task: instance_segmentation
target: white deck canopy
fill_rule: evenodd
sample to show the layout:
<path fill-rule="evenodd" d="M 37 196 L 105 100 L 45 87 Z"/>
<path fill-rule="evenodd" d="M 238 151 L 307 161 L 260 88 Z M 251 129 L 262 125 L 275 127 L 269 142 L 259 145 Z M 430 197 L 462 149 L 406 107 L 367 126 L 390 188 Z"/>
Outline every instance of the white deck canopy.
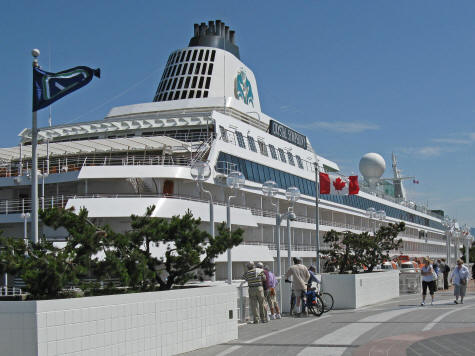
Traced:
<path fill-rule="evenodd" d="M 63 142 L 55 142 L 49 143 L 49 150 L 50 156 L 55 156 L 74 155 L 92 153 L 102 153 L 153 150 L 168 149 L 174 152 L 188 152 L 192 149 L 193 143 L 181 141 L 167 136 L 155 136 L 147 137 L 136 136 L 128 138 L 102 139 L 86 140 Z M 0 149 L 0 160 L 5 161 L 18 160 L 20 157 L 20 146 Z M 21 147 L 22 159 L 31 159 L 31 145 Z M 38 144 L 38 157 L 47 157 L 47 143 Z"/>

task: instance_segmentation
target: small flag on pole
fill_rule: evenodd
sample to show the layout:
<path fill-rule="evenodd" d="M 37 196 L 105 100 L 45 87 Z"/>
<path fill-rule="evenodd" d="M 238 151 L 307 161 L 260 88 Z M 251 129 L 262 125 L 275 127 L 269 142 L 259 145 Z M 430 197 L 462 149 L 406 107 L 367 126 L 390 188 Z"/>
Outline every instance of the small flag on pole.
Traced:
<path fill-rule="evenodd" d="M 76 90 L 86 85 L 92 80 L 93 76 L 100 78 L 100 69 L 94 69 L 84 66 L 79 66 L 67 70 L 56 73 L 45 72 L 38 67 L 33 67 L 33 111 L 37 111 L 50 105 L 54 102 Z"/>

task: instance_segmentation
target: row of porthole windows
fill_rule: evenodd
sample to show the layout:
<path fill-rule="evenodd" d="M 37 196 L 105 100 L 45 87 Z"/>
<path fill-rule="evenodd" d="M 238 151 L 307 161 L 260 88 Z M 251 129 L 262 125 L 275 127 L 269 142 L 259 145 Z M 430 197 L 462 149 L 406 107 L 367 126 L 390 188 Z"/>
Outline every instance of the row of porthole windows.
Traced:
<path fill-rule="evenodd" d="M 259 183 L 263 183 L 268 180 L 272 180 L 276 182 L 279 188 L 286 189 L 291 186 L 297 186 L 302 194 L 315 197 L 316 195 L 315 182 L 307 179 L 303 178 L 269 167 L 231 155 L 226 153 L 220 152 L 218 159 L 219 162 L 228 162 L 236 165 L 246 178 L 248 180 Z M 321 195 L 322 199 L 364 210 L 372 207 L 378 210 L 384 210 L 387 216 L 401 220 L 415 223 L 421 225 L 443 230 L 441 223 L 419 216 L 415 215 L 399 209 L 379 203 L 357 195 Z"/>
<path fill-rule="evenodd" d="M 182 62 L 187 61 L 185 62 L 194 61 L 198 60 L 199 61 L 208 61 L 214 62 L 216 51 L 214 50 L 195 49 L 193 50 L 189 49 L 187 50 L 174 52 L 170 56 L 167 63 L 167 66 L 175 63 Z"/>
<path fill-rule="evenodd" d="M 276 149 L 273 145 L 269 144 L 268 146 L 272 158 L 276 160 L 280 159 L 284 163 L 288 163 L 293 166 L 295 166 L 294 156 L 291 152 L 287 151 L 287 156 L 282 148 Z M 260 153 L 268 158 L 268 151 L 266 143 L 262 140 L 258 140 L 258 144 Z M 235 131 L 236 136 L 238 144 L 241 148 L 246 148 L 244 137 L 240 131 Z M 248 145 L 249 149 L 254 152 L 257 152 L 257 148 L 253 137 L 248 135 L 247 137 Z M 220 130 L 221 136 L 224 141 L 228 142 L 228 131 L 222 126 L 220 126 Z M 299 155 L 295 155 L 295 159 L 297 160 L 297 164 L 299 168 L 304 169 L 303 161 Z M 279 156 L 276 155 L 278 150 Z"/>

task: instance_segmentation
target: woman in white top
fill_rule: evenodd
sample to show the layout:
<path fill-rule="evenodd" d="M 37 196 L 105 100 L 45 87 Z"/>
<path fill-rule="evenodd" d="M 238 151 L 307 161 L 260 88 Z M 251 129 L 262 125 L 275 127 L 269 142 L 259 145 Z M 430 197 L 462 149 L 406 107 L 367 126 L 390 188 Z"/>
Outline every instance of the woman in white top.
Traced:
<path fill-rule="evenodd" d="M 433 305 L 435 288 L 436 290 L 435 280 L 433 276 L 435 273 L 430 260 L 426 257 L 424 260 L 424 265 L 421 269 L 422 281 L 422 299 L 421 306 L 425 306 L 425 300 L 427 292 L 427 288 L 429 288 L 430 296 L 431 294 L 431 305 Z"/>
<path fill-rule="evenodd" d="M 467 267 L 463 265 L 463 261 L 460 259 L 457 260 L 457 265 L 452 272 L 451 281 L 453 281 L 454 287 L 455 304 L 458 304 L 459 295 L 461 299 L 460 303 L 463 304 L 463 300 L 466 293 L 466 290 L 469 277 L 469 271 Z"/>

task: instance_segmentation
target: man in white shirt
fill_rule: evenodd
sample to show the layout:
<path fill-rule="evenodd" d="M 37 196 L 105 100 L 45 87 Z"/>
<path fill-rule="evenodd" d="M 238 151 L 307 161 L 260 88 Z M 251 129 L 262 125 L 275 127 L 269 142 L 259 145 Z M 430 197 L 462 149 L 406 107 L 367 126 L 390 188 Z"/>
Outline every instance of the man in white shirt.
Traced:
<path fill-rule="evenodd" d="M 457 265 L 454 269 L 451 276 L 451 281 L 454 285 L 454 293 L 455 299 L 454 303 L 458 305 L 458 299 L 460 295 L 460 303 L 463 304 L 463 300 L 466 293 L 466 290 L 469 277 L 469 271 L 467 267 L 463 265 L 463 261 L 460 259 L 457 260 Z"/>

